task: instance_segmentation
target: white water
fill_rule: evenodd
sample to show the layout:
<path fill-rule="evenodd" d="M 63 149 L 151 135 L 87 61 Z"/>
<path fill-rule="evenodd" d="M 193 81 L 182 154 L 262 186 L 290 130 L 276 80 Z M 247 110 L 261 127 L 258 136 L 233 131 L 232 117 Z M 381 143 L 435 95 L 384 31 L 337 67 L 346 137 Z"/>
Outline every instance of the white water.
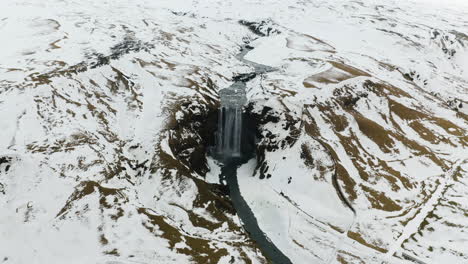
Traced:
<path fill-rule="evenodd" d="M 221 106 L 219 110 L 218 127 L 216 138 L 216 149 L 217 155 L 223 159 L 228 159 L 232 157 L 241 157 L 242 135 L 242 110 L 247 101 L 246 92 L 246 84 L 242 81 L 237 81 L 229 87 L 224 89 L 220 90 L 219 94 L 220 98 Z M 254 74 L 261 74 L 275 70 L 275 68 L 260 64 L 244 59 L 244 56 L 251 50 L 243 47 L 240 53 L 235 57 L 254 68 Z"/>
<path fill-rule="evenodd" d="M 217 138 L 217 151 L 223 158 L 236 157 L 241 157 L 242 129 L 242 106 L 238 106 L 234 107 L 230 106 L 222 106 L 219 111 L 218 133 Z"/>

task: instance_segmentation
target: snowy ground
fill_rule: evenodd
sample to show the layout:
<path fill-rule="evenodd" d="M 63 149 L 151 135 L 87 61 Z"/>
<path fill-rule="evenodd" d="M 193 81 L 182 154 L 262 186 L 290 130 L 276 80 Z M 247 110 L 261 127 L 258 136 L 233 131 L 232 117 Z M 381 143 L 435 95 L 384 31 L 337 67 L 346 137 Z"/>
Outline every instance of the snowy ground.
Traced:
<path fill-rule="evenodd" d="M 241 193 L 253 209 L 262 230 L 295 263 L 410 263 L 416 259 L 425 263 L 467 263 L 468 90 L 468 4 L 460 0 L 444 2 L 420 0 L 408 1 L 142 1 L 13 0 L 0 2 L 0 132 L 0 263 L 263 263 L 267 261 L 242 227 L 221 187 L 217 185 L 219 166 L 211 159 L 205 162 L 202 135 L 197 132 L 207 125 L 201 122 L 217 105 L 217 91 L 230 85 L 232 76 L 253 70 L 234 56 L 247 40 L 253 48 L 245 58 L 254 62 L 271 66 L 279 70 L 258 76 L 248 84 L 248 97 L 256 114 L 271 106 L 269 115 L 277 117 L 261 125 L 263 137 L 259 145 L 273 147 L 263 150 L 264 160 L 252 161 L 238 169 Z M 265 22 L 264 37 L 252 32 L 238 20 Z M 355 215 L 339 195 L 339 189 L 355 210 Z"/>
<path fill-rule="evenodd" d="M 462 13 L 436 6 L 423 7 L 419 16 L 414 15 L 416 5 L 377 5 L 355 2 L 344 5 L 340 10 L 336 5 L 321 3 L 304 11 L 307 15 L 287 19 L 277 18 L 277 28 L 283 33 L 256 40 L 251 44 L 256 48 L 247 55 L 245 59 L 282 69 L 263 76 L 259 85 L 252 85 L 250 101 L 258 102 L 259 112 L 264 105 L 293 116 L 305 124 L 300 137 L 293 145 L 266 152 L 266 172 L 245 166 L 240 171 L 241 188 L 250 201 L 269 235 L 291 255 L 297 257 L 297 263 L 304 263 L 304 259 L 318 259 L 326 263 L 337 250 L 336 261 L 372 263 L 389 262 L 400 263 L 410 258 L 429 263 L 438 263 L 446 258 L 460 263 L 468 258 L 466 250 L 459 246 L 466 241 L 467 220 L 464 206 L 446 194 L 448 186 L 452 186 L 467 174 L 460 166 L 467 163 L 466 111 L 467 89 L 466 64 L 468 60 L 465 35 L 459 31 L 467 21 L 461 18 Z M 331 181 L 318 178 L 319 172 L 304 170 L 305 166 L 299 155 L 304 136 L 313 136 L 306 142 L 320 141 L 330 150 L 329 157 L 335 160 L 340 182 L 356 212 L 355 220 L 336 205 L 326 204 L 326 188 L 319 183 L 323 180 L 332 189 Z M 294 228 L 300 229 L 304 235 L 303 225 L 287 225 L 291 220 L 291 215 L 301 215 L 304 220 L 312 216 L 329 225 L 338 226 L 337 221 L 352 223 L 351 230 L 342 228 L 322 236 L 310 233 L 305 236 L 322 244 L 343 233 L 339 243 L 329 243 L 328 252 L 324 249 L 308 251 L 319 246 L 309 243 L 303 248 L 295 242 Z M 276 142 L 286 141 L 283 124 L 266 124 L 264 130 L 276 135 Z M 321 161 L 319 147 L 312 151 L 314 159 Z M 453 215 L 447 216 L 446 203 L 453 205 Z M 429 242 L 428 237 L 439 237 L 444 243 Z M 320 205 L 337 212 L 339 217 L 327 213 Z M 454 173 L 463 175 L 451 184 Z M 456 193 L 464 193 L 462 185 L 458 184 Z M 269 174 L 270 179 L 259 181 L 263 174 Z M 446 232 L 447 228 L 457 230 L 458 234 Z M 449 13 L 452 19 L 444 19 Z"/>

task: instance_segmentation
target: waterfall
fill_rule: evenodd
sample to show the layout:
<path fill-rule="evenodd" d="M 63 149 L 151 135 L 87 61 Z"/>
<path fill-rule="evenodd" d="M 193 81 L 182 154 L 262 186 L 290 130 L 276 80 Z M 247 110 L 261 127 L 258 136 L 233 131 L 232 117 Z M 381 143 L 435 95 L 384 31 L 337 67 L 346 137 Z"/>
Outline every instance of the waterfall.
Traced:
<path fill-rule="evenodd" d="M 241 82 L 235 82 L 231 87 L 220 90 L 220 98 L 221 106 L 218 115 L 218 128 L 216 142 L 216 149 L 219 156 L 224 159 L 241 156 L 242 142 L 242 111 L 243 107 L 246 102 L 245 84 Z"/>
<path fill-rule="evenodd" d="M 219 155 L 226 158 L 231 157 L 238 157 L 241 155 L 242 133 L 242 109 L 230 107 L 221 107 L 219 110 L 218 128 L 217 137 L 217 151 Z"/>

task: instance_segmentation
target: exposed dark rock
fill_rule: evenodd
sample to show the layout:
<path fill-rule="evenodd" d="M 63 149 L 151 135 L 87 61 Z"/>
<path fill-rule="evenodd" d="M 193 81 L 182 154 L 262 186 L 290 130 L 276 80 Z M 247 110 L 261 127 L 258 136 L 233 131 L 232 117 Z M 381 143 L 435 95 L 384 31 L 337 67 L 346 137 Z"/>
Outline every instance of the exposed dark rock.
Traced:
<path fill-rule="evenodd" d="M 205 107 L 194 103 L 192 100 L 186 99 L 178 106 L 183 113 L 183 117 L 175 122 L 174 126 L 169 127 L 169 146 L 178 159 L 187 166 L 197 173 L 203 176 L 207 173 L 209 169 L 207 163 L 206 156 L 209 150 L 209 148 L 215 144 L 215 137 L 214 137 L 217 126 L 217 109 L 212 106 Z"/>
<path fill-rule="evenodd" d="M 5 172 L 5 173 L 9 171 L 11 167 L 11 163 L 12 159 L 11 157 L 3 156 L 4 157 L 0 157 L 0 166 L 4 165 L 3 171 L 1 169 L 0 171 L 0 175 L 3 172 Z M 4 186 L 0 184 L 0 192 L 3 193 L 4 193 Z"/>
<path fill-rule="evenodd" d="M 410 81 L 414 81 L 413 75 L 414 77 L 414 72 L 412 71 L 409 73 L 404 73 L 403 76 L 404 78 Z"/>
<path fill-rule="evenodd" d="M 128 36 L 124 38 L 124 40 L 115 45 L 110 48 L 111 53 L 109 55 L 105 55 L 101 53 L 96 53 L 88 54 L 86 57 L 92 61 L 89 64 L 91 68 L 95 68 L 107 65 L 113 60 L 117 60 L 124 55 L 132 52 L 136 52 L 143 51 L 150 52 L 150 50 L 154 48 L 154 44 L 149 43 L 140 41 Z"/>
<path fill-rule="evenodd" d="M 453 98 L 455 99 L 452 99 L 448 101 L 447 100 L 447 105 L 452 109 L 455 111 L 459 111 L 459 109 L 463 108 L 464 103 L 465 102 L 457 98 Z"/>
<path fill-rule="evenodd" d="M 291 146 L 295 143 L 297 138 L 300 133 L 300 129 L 296 128 L 299 121 L 287 113 L 281 114 L 275 111 L 270 107 L 265 106 L 260 113 L 253 111 L 254 107 L 253 102 L 247 106 L 247 115 L 250 116 L 255 124 L 256 130 L 256 138 L 257 142 L 256 147 L 257 166 L 254 173 L 259 172 L 260 179 L 268 178 L 272 176 L 267 173 L 269 168 L 264 157 L 266 152 L 272 152 L 281 148 L 286 148 L 287 146 Z M 278 136 L 269 131 L 262 131 L 263 124 L 264 125 L 271 122 L 276 124 L 282 120 L 286 121 L 282 128 L 290 133 L 284 138 L 278 138 Z"/>
<path fill-rule="evenodd" d="M 456 50 L 454 49 L 442 48 L 442 51 L 451 58 L 456 54 Z"/>
<path fill-rule="evenodd" d="M 107 188 L 102 186 L 98 183 L 94 181 L 82 181 L 79 185 L 75 187 L 75 191 L 71 194 L 64 206 L 58 213 L 56 217 L 64 218 L 69 211 L 73 206 L 76 201 L 78 201 L 84 197 L 89 195 L 93 193 L 97 193 L 100 198 L 100 209 L 113 207 L 116 203 L 112 205 L 107 202 L 106 199 L 107 196 L 111 196 L 118 197 L 117 201 L 120 200 L 127 201 L 127 197 L 124 196 L 121 191 L 122 189 Z M 123 211 L 119 211 L 115 217 L 118 218 L 123 215 Z"/>
<path fill-rule="evenodd" d="M 407 80 L 412 82 L 419 81 L 423 83 L 425 85 L 427 85 L 428 81 L 426 79 L 422 79 L 420 75 L 413 70 L 408 73 L 403 73 L 400 71 L 403 77 Z"/>
<path fill-rule="evenodd" d="M 436 39 L 440 34 L 441 33 L 436 30 L 434 30 L 432 31 L 432 35 L 431 39 Z"/>
<path fill-rule="evenodd" d="M 314 160 L 312 156 L 312 154 L 309 148 L 306 144 L 302 144 L 301 146 L 301 150 L 300 157 L 304 160 L 304 164 L 308 167 L 310 168 L 314 168 Z"/>
<path fill-rule="evenodd" d="M 245 73 L 239 74 L 233 77 L 233 81 L 238 82 L 244 82 L 244 83 L 249 81 L 255 78 L 258 75 L 254 72 L 250 73 Z"/>
<path fill-rule="evenodd" d="M 148 52 L 155 47 L 154 44 L 137 40 L 131 37 L 127 36 L 124 40 L 115 45 L 110 48 L 110 55 L 101 54 L 103 53 L 94 52 L 85 55 L 88 61 L 81 62 L 77 64 L 64 68 L 60 70 L 54 70 L 50 72 L 42 73 L 33 73 L 26 78 L 33 82 L 35 86 L 42 84 L 47 84 L 51 83 L 51 79 L 55 77 L 62 76 L 66 76 L 70 77 L 75 74 L 106 65 L 110 64 L 112 60 L 116 60 L 126 54 L 133 52 L 145 51 Z"/>
<path fill-rule="evenodd" d="M 252 22 L 244 20 L 240 20 L 239 23 L 243 25 L 248 27 L 252 32 L 258 35 L 263 37 L 272 35 L 279 34 L 282 32 L 277 29 L 273 28 L 274 24 L 271 20 L 263 20 L 259 22 Z"/>
<path fill-rule="evenodd" d="M 346 86 L 341 89 L 338 89 L 334 91 L 334 95 L 341 106 L 345 109 L 350 110 L 354 108 L 354 107 L 360 99 L 368 97 L 368 93 L 364 92 L 361 92 L 355 93 L 351 87 Z M 365 87 L 369 87 L 369 86 L 373 87 L 374 83 L 370 82 L 366 82 L 363 86 Z"/>
<path fill-rule="evenodd" d="M 190 13 L 184 12 L 180 12 L 172 11 L 172 15 L 173 14 L 177 16 L 185 16 Z"/>
<path fill-rule="evenodd" d="M 7 157 L 3 156 L 5 157 L 0 157 L 0 165 L 4 164 L 5 163 L 9 163 L 12 159 L 9 157 Z"/>
<path fill-rule="evenodd" d="M 211 184 L 210 186 L 210 190 L 215 194 L 219 195 L 220 196 L 225 196 L 229 195 L 229 189 L 227 185 L 217 184 Z"/>

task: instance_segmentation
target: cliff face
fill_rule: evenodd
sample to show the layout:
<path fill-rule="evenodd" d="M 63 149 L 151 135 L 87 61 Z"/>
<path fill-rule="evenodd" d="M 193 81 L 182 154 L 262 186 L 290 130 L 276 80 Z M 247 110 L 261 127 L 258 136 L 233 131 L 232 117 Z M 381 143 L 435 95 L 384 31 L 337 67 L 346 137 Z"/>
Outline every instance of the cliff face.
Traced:
<path fill-rule="evenodd" d="M 468 37 L 464 31 L 468 8 L 455 2 L 444 7 L 423 2 L 387 3 L 324 1 L 286 3 L 282 1 L 235 2 L 128 1 L 24 1 L 0 3 L 0 33 L 3 37 L 0 58 L 0 262 L 15 263 L 268 263 L 258 247 L 243 229 L 224 186 L 218 183 L 219 165 L 207 154 L 214 141 L 219 103 L 218 92 L 239 78 L 247 80 L 248 113 L 257 135 L 256 158 L 238 168 L 239 189 L 255 215 L 261 229 L 277 247 L 295 263 L 411 263 L 415 259 L 429 263 L 460 263 L 468 260 L 465 244 L 468 227 L 467 189 Z M 272 67 L 272 71 L 254 75 L 252 66 L 236 58 L 242 44 L 250 48 L 244 59 Z"/>

